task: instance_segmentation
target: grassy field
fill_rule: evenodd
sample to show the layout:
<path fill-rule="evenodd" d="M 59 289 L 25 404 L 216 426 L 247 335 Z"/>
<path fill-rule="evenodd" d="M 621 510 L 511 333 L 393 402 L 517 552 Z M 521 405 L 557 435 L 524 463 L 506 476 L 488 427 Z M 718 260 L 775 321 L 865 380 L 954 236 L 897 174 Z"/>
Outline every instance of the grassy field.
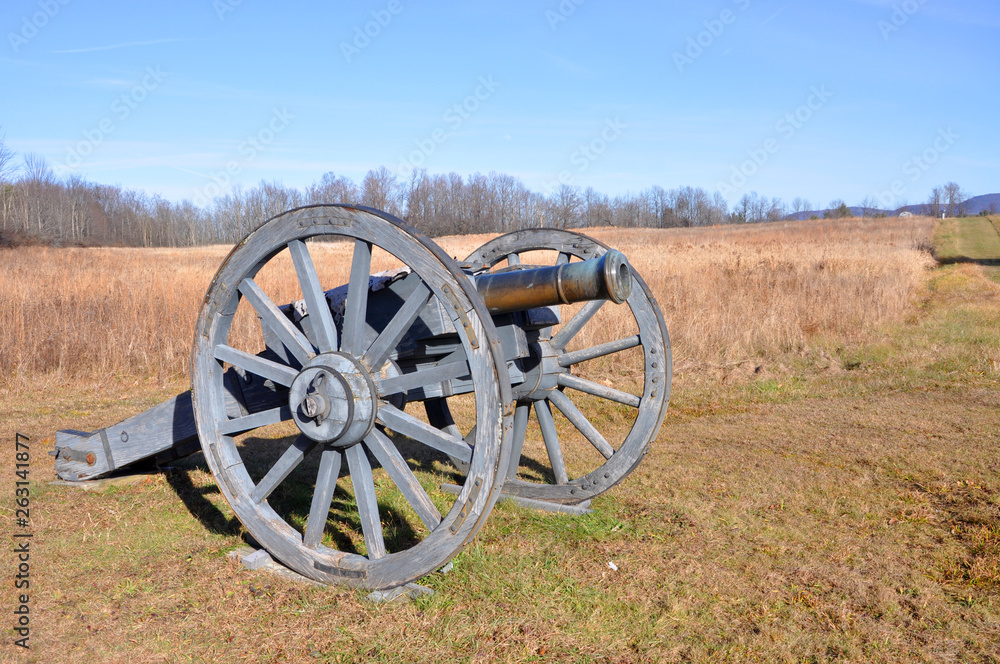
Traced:
<path fill-rule="evenodd" d="M 437 594 L 418 600 L 371 606 L 360 591 L 302 586 L 230 563 L 225 554 L 242 544 L 240 527 L 198 454 L 140 484 L 91 493 L 50 484 L 52 432 L 60 428 L 94 429 L 133 414 L 185 388 L 191 330 L 204 289 L 226 248 L 173 251 L 31 249 L 0 254 L 0 371 L 0 434 L 6 442 L 1 513 L 13 533 L 14 432 L 32 437 L 31 651 L 12 647 L 14 589 L 7 583 L 0 662 L 380 662 L 384 661 L 747 662 L 987 662 L 1000 660 L 1000 294 L 990 261 L 1000 258 L 1000 241 L 977 219 L 941 223 L 919 220 L 818 222 L 672 231 L 594 231 L 594 235 L 625 252 L 650 283 L 668 321 L 675 354 L 675 390 L 655 448 L 625 483 L 594 501 L 595 514 L 574 518 L 501 505 L 449 573 L 423 579 Z M 487 238 L 446 238 L 448 252 L 461 257 Z M 9 552 L 0 563 L 10 579 L 17 563 Z"/>
<path fill-rule="evenodd" d="M 971 262 L 988 268 L 985 273 L 995 280 L 1000 278 L 1000 256 L 1000 230 L 997 217 L 975 217 L 966 219 L 946 219 L 938 223 L 935 234 L 936 257 L 943 263 L 956 263 Z"/>

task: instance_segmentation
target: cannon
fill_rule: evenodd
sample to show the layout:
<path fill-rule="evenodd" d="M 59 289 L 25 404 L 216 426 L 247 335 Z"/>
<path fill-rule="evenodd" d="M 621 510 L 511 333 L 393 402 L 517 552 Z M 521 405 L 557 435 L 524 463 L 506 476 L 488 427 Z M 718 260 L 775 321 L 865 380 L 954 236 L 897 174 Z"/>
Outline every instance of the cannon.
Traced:
<path fill-rule="evenodd" d="M 647 453 L 663 420 L 670 393 L 671 353 L 664 319 L 649 289 L 622 254 L 582 234 L 552 229 L 523 230 L 494 238 L 460 262 L 390 214 L 359 206 L 323 205 L 292 209 L 265 222 L 230 251 L 211 283 L 196 323 L 189 390 L 130 419 L 93 432 L 59 430 L 54 453 L 56 473 L 68 482 L 95 479 L 149 458 L 164 463 L 200 450 L 226 500 L 251 536 L 279 562 L 315 581 L 375 589 L 397 588 L 442 567 L 478 532 L 501 493 L 533 505 L 575 511 L 625 478 Z M 607 303 L 619 308 L 609 340 L 580 344 L 581 332 L 598 324 L 606 337 L 610 326 L 596 321 Z M 628 389 L 584 375 L 591 364 L 629 368 Z M 582 400 L 611 412 L 609 430 L 602 433 L 577 404 Z M 343 278 L 331 284 L 320 275 L 341 264 Z M 572 425 L 570 436 L 557 430 L 556 410 Z M 455 483 L 435 482 L 445 472 Z"/>

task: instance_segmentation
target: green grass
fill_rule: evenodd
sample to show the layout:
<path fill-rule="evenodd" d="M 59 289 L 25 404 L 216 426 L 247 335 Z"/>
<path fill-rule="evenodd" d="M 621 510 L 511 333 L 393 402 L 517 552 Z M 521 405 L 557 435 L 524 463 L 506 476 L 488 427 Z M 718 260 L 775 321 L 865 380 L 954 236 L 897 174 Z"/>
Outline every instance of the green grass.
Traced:
<path fill-rule="evenodd" d="M 1000 280 L 1000 218 L 994 217 L 976 216 L 978 217 L 939 220 L 937 224 L 934 240 L 936 257 L 943 263 L 974 262 L 986 267 L 985 274 L 994 280 Z"/>

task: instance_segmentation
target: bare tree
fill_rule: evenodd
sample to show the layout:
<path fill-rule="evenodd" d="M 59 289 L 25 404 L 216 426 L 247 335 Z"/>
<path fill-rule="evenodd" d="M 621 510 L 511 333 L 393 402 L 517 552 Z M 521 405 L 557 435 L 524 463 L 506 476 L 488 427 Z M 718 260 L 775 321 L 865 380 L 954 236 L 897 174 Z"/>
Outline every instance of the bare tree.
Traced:
<path fill-rule="evenodd" d="M 309 186 L 306 190 L 306 198 L 310 204 L 333 203 L 344 203 L 348 204 L 357 203 L 360 199 L 358 188 L 353 181 L 344 176 L 338 176 L 332 172 L 327 172 L 321 177 L 320 181 Z"/>
<path fill-rule="evenodd" d="M 759 223 L 767 221 L 777 221 L 782 219 L 785 213 L 784 205 L 779 197 L 770 198 L 760 195 L 754 191 L 747 194 L 743 194 L 730 216 L 731 223 Z"/>
<path fill-rule="evenodd" d="M 426 169 L 420 168 L 415 168 L 411 172 L 405 196 L 405 218 L 408 223 L 427 232 L 426 228 L 430 211 L 431 195 L 430 179 L 427 174 Z"/>
<path fill-rule="evenodd" d="M 967 202 L 970 197 L 956 182 L 950 182 L 943 186 L 943 202 L 947 207 L 946 211 L 948 216 L 954 217 L 967 216 L 968 207 Z"/>
<path fill-rule="evenodd" d="M 584 225 L 590 227 L 612 225 L 612 211 L 609 202 L 608 196 L 595 191 L 592 187 L 588 187 L 585 191 L 583 197 L 584 210 L 583 215 Z"/>
<path fill-rule="evenodd" d="M 764 215 L 764 220 L 769 221 L 779 221 L 783 219 L 786 213 L 786 209 L 782 200 L 778 197 L 772 197 Z"/>
<path fill-rule="evenodd" d="M 754 195 L 744 194 L 738 201 L 732 212 L 731 217 L 733 223 L 748 223 L 752 221 L 753 210 L 756 193 Z"/>
<path fill-rule="evenodd" d="M 493 189 L 488 177 L 477 172 L 468 177 L 464 191 L 469 213 L 472 232 L 496 230 L 496 203 Z"/>
<path fill-rule="evenodd" d="M 924 207 L 925 214 L 936 218 L 941 216 L 943 211 L 943 207 L 945 204 L 945 195 L 943 189 L 940 187 L 934 187 Z"/>
<path fill-rule="evenodd" d="M 369 170 L 362 183 L 361 200 L 362 204 L 397 216 L 400 214 L 399 205 L 400 193 L 396 175 L 383 165 L 377 169 Z"/>
<path fill-rule="evenodd" d="M 15 153 L 6 146 L 6 138 L 5 134 L 0 134 L 0 229 L 4 230 L 8 229 L 12 206 L 14 201 L 14 186 L 8 183 L 8 178 L 15 172 L 16 168 L 13 164 Z"/>
<path fill-rule="evenodd" d="M 851 210 L 842 199 L 834 199 L 829 205 L 829 207 L 824 214 L 824 218 L 830 218 L 834 219 L 847 218 L 851 217 L 853 214 Z"/>
<path fill-rule="evenodd" d="M 563 183 L 555 193 L 549 198 L 552 223 L 556 228 L 572 228 L 579 225 L 579 214 L 582 203 L 578 187 Z"/>
<path fill-rule="evenodd" d="M 501 232 L 513 230 L 517 224 L 517 217 L 518 199 L 522 186 L 519 180 L 512 176 L 491 171 L 488 177 L 493 193 L 493 198 L 495 205 L 495 219 L 497 226 L 496 230 Z"/>
<path fill-rule="evenodd" d="M 54 183 L 55 179 L 54 172 L 43 157 L 34 153 L 28 153 L 24 155 L 24 179 L 41 183 Z"/>
<path fill-rule="evenodd" d="M 9 177 L 16 171 L 16 167 L 12 161 L 17 154 L 6 146 L 6 134 L 0 133 L 0 183 L 7 182 Z"/>
<path fill-rule="evenodd" d="M 877 200 L 870 196 L 867 196 L 860 202 L 858 207 L 861 209 L 861 215 L 863 220 L 873 218 L 877 213 L 879 209 Z"/>
<path fill-rule="evenodd" d="M 801 220 L 801 214 L 804 209 L 804 200 L 800 197 L 795 197 L 792 202 L 792 209 L 795 215 L 797 220 Z"/>
<path fill-rule="evenodd" d="M 671 191 L 671 198 L 674 202 L 673 216 L 684 226 L 702 226 L 722 223 L 726 213 L 727 204 L 720 194 L 712 196 L 702 188 L 683 187 Z"/>

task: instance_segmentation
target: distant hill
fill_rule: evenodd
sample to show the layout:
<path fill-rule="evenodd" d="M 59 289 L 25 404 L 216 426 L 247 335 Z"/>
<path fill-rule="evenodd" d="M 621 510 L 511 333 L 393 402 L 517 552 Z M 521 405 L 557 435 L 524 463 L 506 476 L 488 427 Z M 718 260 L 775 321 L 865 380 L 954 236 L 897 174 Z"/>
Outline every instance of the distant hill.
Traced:
<path fill-rule="evenodd" d="M 821 210 L 812 210 L 788 214 L 782 219 L 787 220 L 808 220 L 814 216 L 822 219 L 831 209 L 823 209 Z M 858 206 L 849 206 L 853 216 L 862 217 L 862 208 Z M 896 216 L 901 210 L 894 212 L 889 212 L 889 216 Z"/>
<path fill-rule="evenodd" d="M 990 213 L 1000 213 L 1000 194 L 987 194 L 970 198 L 967 202 L 968 214 L 971 216 L 977 215 L 983 211 Z M 894 216 L 904 211 L 909 211 L 915 214 L 922 214 L 924 211 L 924 204 L 906 206 L 895 211 Z"/>
<path fill-rule="evenodd" d="M 990 213 L 1000 213 L 1000 193 L 993 193 L 974 197 L 968 201 L 970 214 L 978 214 L 984 210 Z"/>
<path fill-rule="evenodd" d="M 971 198 L 967 201 L 968 215 L 973 216 L 985 211 L 991 214 L 1000 214 L 1000 193 L 982 195 Z M 874 214 L 885 213 L 889 216 L 897 216 L 905 211 L 920 215 L 924 213 L 924 204 L 917 204 L 902 207 L 892 211 L 876 210 Z M 785 215 L 784 220 L 810 219 L 813 215 L 822 219 L 829 209 L 807 211 Z M 858 206 L 851 206 L 850 209 L 853 215 L 858 217 L 862 216 L 862 208 Z"/>

